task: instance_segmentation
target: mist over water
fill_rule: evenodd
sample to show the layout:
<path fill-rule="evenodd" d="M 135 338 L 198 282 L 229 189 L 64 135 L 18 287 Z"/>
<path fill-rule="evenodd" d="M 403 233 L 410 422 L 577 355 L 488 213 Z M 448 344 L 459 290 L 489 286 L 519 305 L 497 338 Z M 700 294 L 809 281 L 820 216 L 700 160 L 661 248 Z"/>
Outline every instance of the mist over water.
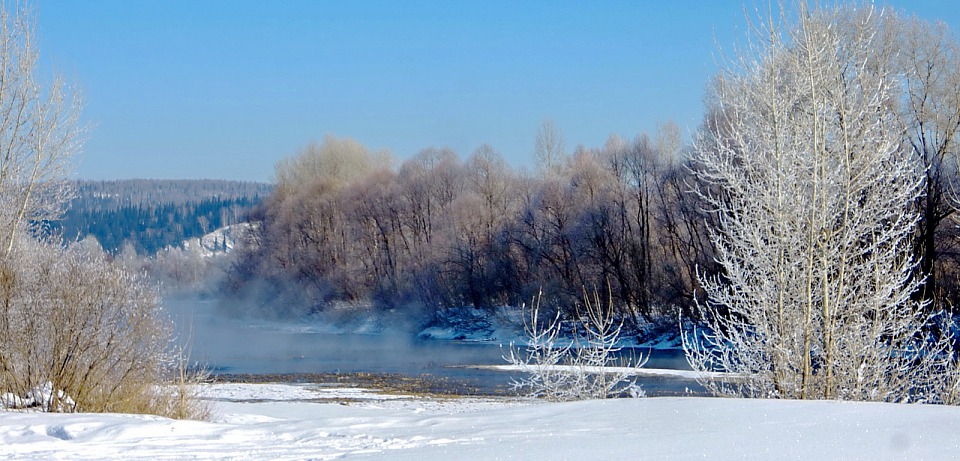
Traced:
<path fill-rule="evenodd" d="M 411 376 L 429 376 L 457 381 L 482 390 L 502 392 L 510 387 L 511 373 L 463 367 L 467 365 L 502 365 L 509 345 L 492 342 L 484 343 L 417 339 L 415 334 L 407 331 L 390 331 L 365 334 L 338 332 L 332 326 L 291 321 L 267 321 L 244 318 L 228 318 L 218 308 L 219 300 L 188 296 L 167 296 L 163 303 L 173 320 L 177 340 L 191 348 L 192 360 L 207 367 L 215 374 L 381 373 L 394 373 Z M 640 382 L 649 395 L 678 394 L 699 387 L 694 381 L 665 378 L 644 378 Z M 681 351 L 653 351 L 647 367 L 688 369 Z M 635 351 L 646 354 L 652 351 Z"/>

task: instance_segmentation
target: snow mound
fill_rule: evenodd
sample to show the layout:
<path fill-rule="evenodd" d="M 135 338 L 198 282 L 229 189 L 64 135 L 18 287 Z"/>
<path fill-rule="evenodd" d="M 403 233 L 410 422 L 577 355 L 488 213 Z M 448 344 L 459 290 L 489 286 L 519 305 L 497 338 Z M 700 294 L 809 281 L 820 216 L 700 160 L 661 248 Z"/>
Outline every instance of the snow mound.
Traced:
<path fill-rule="evenodd" d="M 52 382 L 48 381 L 39 386 L 35 386 L 28 391 L 24 397 L 10 392 L 6 392 L 0 393 L 0 409 L 20 409 L 35 408 L 44 411 L 50 411 L 52 406 L 56 403 L 56 411 L 61 412 L 71 412 L 76 410 L 76 402 L 61 389 L 54 390 Z"/>

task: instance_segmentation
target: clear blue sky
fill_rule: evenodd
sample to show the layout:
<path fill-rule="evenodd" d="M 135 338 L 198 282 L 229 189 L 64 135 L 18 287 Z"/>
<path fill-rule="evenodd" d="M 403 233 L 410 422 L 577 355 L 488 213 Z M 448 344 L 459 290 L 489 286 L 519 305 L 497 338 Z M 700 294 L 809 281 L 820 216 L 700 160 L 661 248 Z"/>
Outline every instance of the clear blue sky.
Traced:
<path fill-rule="evenodd" d="M 464 158 L 481 144 L 488 143 L 516 167 L 530 164 L 537 127 L 549 116 L 562 131 L 568 151 L 578 145 L 601 146 L 612 132 L 628 137 L 655 130 L 657 122 L 673 118 L 687 134 L 699 124 L 705 83 L 716 71 L 717 44 L 727 49 L 743 35 L 743 1 L 620 1 L 616 2 L 478 1 L 108 1 L 46 0 L 38 6 L 41 50 L 46 62 L 82 87 L 86 102 L 84 117 L 93 126 L 75 174 L 80 178 L 212 178 L 269 181 L 275 161 L 326 134 L 355 139 L 373 149 L 388 149 L 401 161 L 427 146 L 450 146 Z M 902 1 L 891 3 L 926 19 L 939 18 L 960 31 L 960 1 Z"/>

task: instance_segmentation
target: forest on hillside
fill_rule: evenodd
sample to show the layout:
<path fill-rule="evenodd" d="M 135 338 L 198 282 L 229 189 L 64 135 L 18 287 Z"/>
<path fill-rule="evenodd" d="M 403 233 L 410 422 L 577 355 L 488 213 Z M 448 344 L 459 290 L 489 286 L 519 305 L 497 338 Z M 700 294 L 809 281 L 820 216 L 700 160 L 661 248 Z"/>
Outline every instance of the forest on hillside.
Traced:
<path fill-rule="evenodd" d="M 151 255 L 169 246 L 179 245 L 186 240 L 202 236 L 219 228 L 247 221 L 247 213 L 272 191 L 272 185 L 261 183 L 220 180 L 161 180 L 131 179 L 106 181 L 75 181 L 70 185 L 75 195 L 60 219 L 51 223 L 53 228 L 59 231 L 67 241 L 81 240 L 88 237 L 94 237 L 106 252 L 116 254 L 127 245 L 141 255 Z"/>

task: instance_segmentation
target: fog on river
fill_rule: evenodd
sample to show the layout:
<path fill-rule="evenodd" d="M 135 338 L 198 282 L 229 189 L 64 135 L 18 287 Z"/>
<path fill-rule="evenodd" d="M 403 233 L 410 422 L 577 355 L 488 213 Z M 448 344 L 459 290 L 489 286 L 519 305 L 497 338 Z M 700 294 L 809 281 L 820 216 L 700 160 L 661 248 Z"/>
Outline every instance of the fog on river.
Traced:
<path fill-rule="evenodd" d="M 470 365 L 501 365 L 511 344 L 492 341 L 480 342 L 421 339 L 414 334 L 404 331 L 363 334 L 339 332 L 329 326 L 300 322 L 279 322 L 225 316 L 218 307 L 219 300 L 184 296 L 168 296 L 163 303 L 173 319 L 177 341 L 189 344 L 192 358 L 215 374 L 300 374 L 323 373 L 395 373 L 409 376 L 432 377 L 465 384 L 482 392 L 500 393 L 509 390 L 513 376 L 508 372 L 471 368 Z M 701 393 L 702 389 L 695 381 L 675 378 L 643 377 L 638 381 L 649 395 L 680 395 L 691 392 Z M 689 369 L 682 351 L 673 349 L 661 350 L 627 350 L 634 357 L 642 354 L 649 357 L 646 368 Z"/>

